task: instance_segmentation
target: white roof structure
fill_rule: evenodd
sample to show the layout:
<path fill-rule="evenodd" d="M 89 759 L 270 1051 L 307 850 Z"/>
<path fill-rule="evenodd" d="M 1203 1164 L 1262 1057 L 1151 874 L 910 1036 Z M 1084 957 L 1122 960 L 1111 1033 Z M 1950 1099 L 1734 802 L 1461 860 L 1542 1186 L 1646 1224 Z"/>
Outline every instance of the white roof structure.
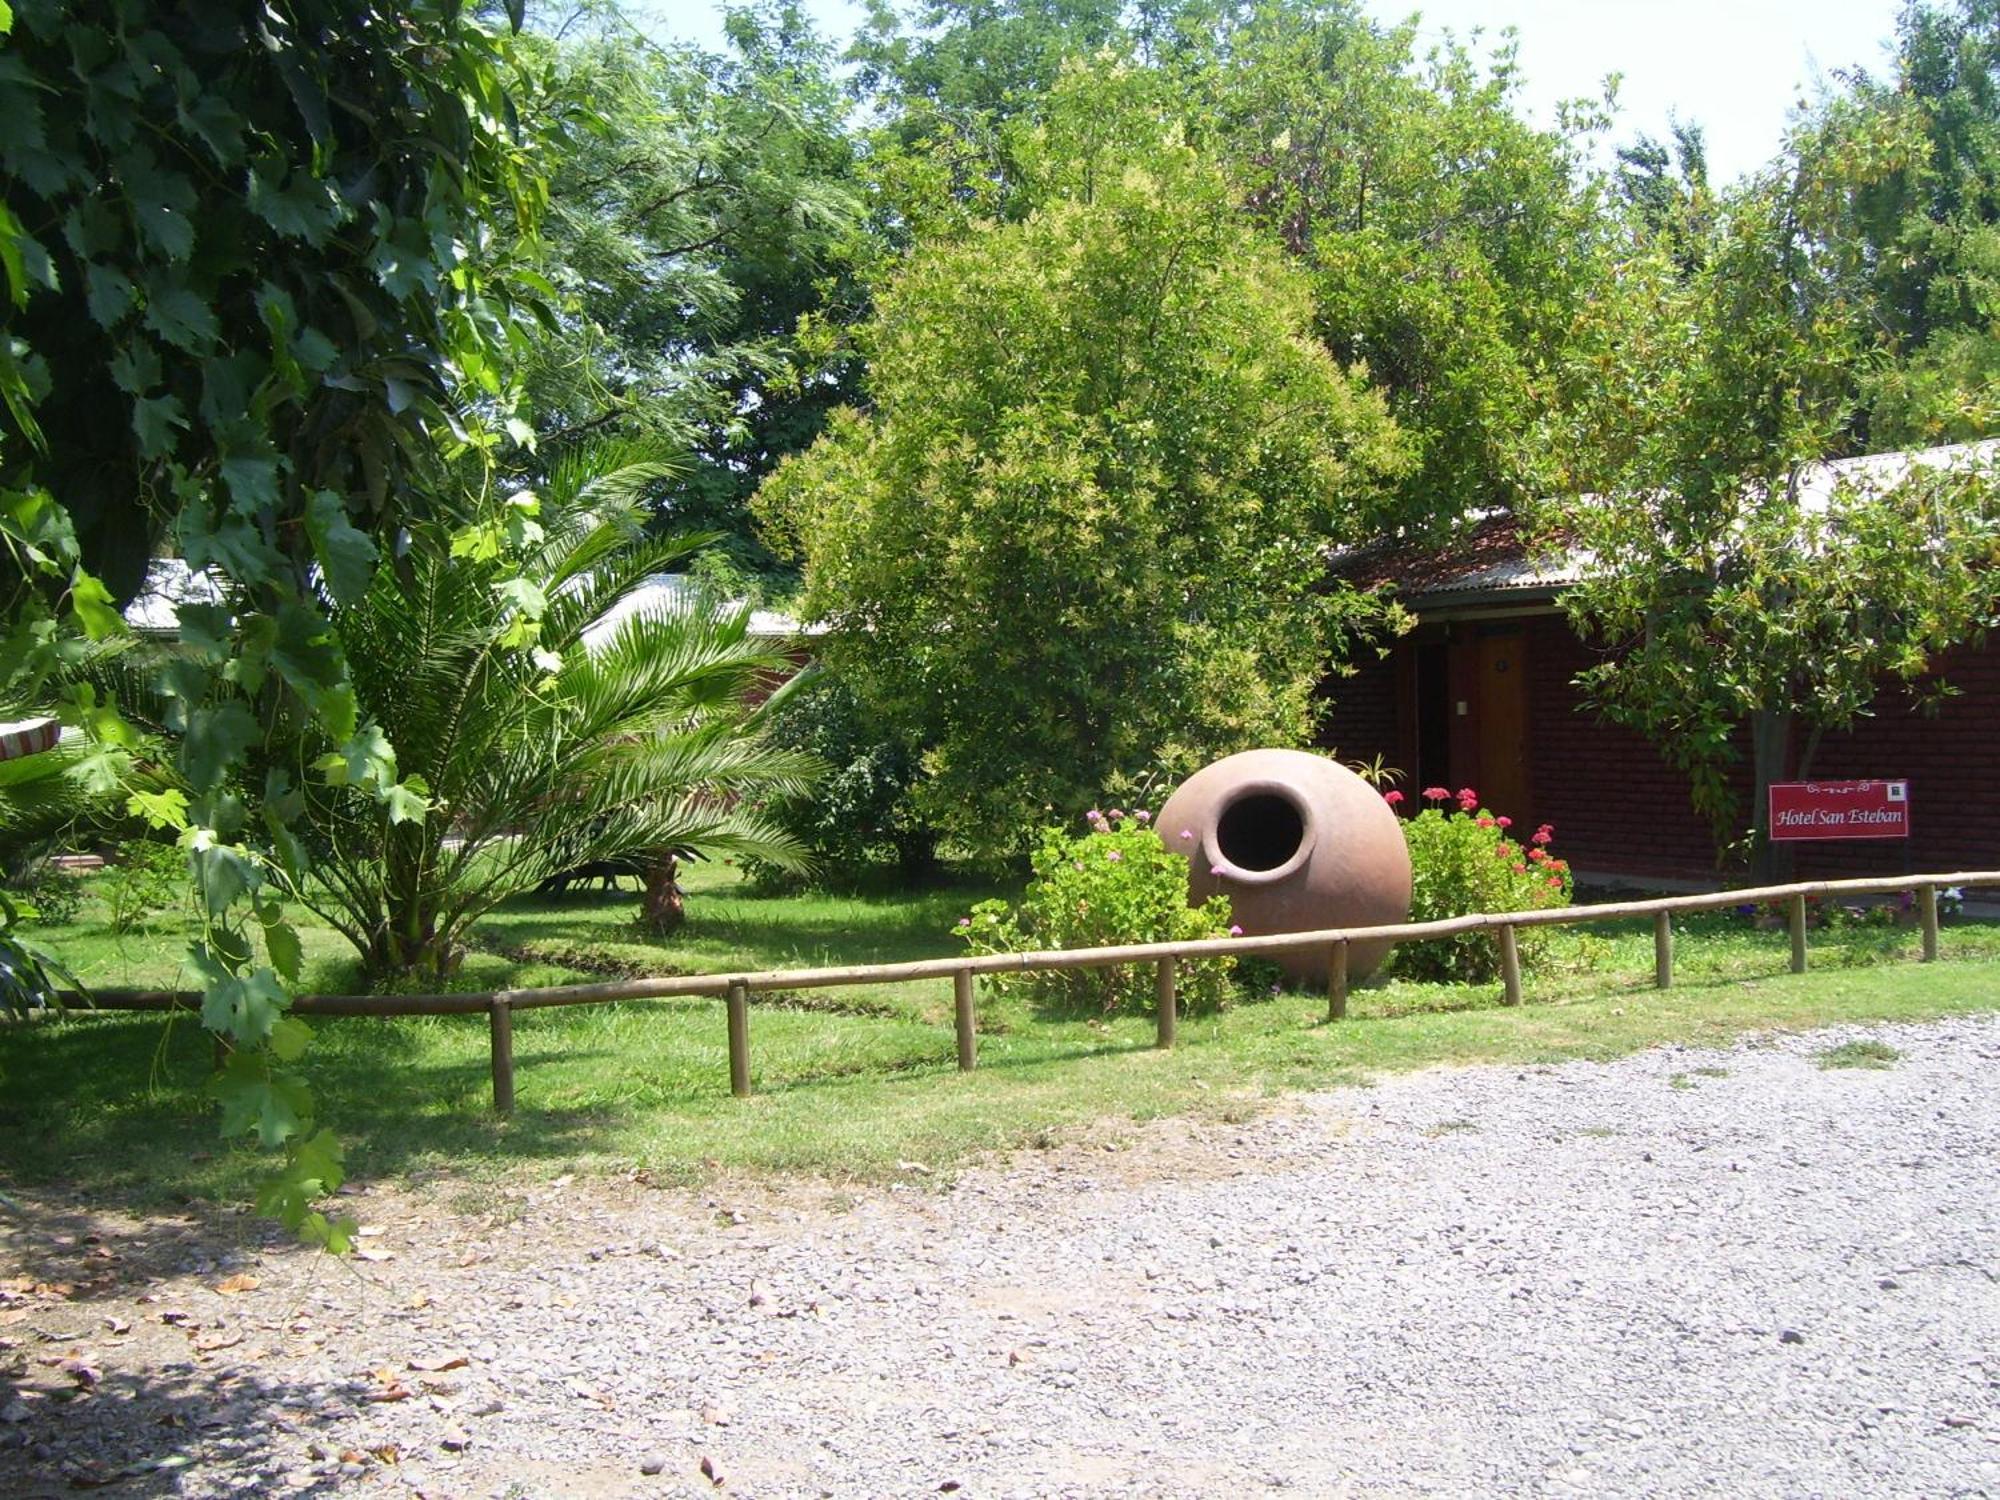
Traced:
<path fill-rule="evenodd" d="M 587 649 L 595 650 L 629 619 L 684 613 L 696 606 L 700 588 L 685 574 L 656 574 L 647 578 L 606 615 L 586 629 L 582 638 Z M 800 640 L 824 634 L 826 627 L 804 625 L 786 613 L 763 609 L 751 609 L 748 633 L 754 639 L 776 642 Z M 744 608 L 740 600 L 724 605 L 731 612 Z"/>
<path fill-rule="evenodd" d="M 182 558 L 162 558 L 149 561 L 144 587 L 123 612 L 128 626 L 140 635 L 171 636 L 177 632 L 179 609 L 189 603 L 219 604 L 224 596 L 220 584 L 209 572 L 193 570 Z M 696 585 L 684 574 L 659 574 L 648 578 L 603 619 L 584 632 L 585 647 L 594 649 L 629 618 L 681 612 L 694 607 L 698 596 Z M 755 639 L 778 642 L 807 639 L 824 633 L 824 627 L 804 625 L 783 612 L 755 608 L 750 613 L 749 634 Z M 733 610 L 742 609 L 741 602 L 726 606 Z"/>

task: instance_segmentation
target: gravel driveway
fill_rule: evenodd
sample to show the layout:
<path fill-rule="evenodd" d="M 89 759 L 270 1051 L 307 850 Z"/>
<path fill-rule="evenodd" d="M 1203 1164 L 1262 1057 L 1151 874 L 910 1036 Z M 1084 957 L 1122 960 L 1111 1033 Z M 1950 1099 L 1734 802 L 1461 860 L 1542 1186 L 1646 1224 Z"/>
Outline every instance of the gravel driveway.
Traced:
<path fill-rule="evenodd" d="M 842 1196 L 818 1187 L 670 1192 L 623 1179 L 498 1190 L 445 1182 L 358 1197 L 369 1258 L 345 1265 L 256 1240 L 247 1220 L 131 1223 L 43 1202 L 1 1248 L 0 1273 L 24 1275 L 0 1306 L 0 1376 L 12 1359 L 19 1388 L 0 1387 L 0 1494 L 64 1493 L 79 1479 L 118 1495 L 331 1492 L 365 1495 L 660 1496 L 1619 1494 L 2000 1496 L 2000 1022 L 1967 1019 L 1774 1039 L 1718 1053 L 1665 1048 L 1615 1063 L 1435 1071 L 1300 1099 L 1241 1125 L 1150 1124 L 929 1182 Z M 1817 1053 L 1865 1034 L 1904 1054 L 1884 1070 L 1821 1070 Z"/>

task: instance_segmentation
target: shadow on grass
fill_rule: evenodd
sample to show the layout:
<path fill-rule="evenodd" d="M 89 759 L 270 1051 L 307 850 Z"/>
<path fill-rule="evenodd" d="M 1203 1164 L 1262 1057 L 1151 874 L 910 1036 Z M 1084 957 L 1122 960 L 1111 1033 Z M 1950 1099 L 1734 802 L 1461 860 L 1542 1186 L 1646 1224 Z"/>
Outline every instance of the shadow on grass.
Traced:
<path fill-rule="evenodd" d="M 274 1162 L 271 1154 L 218 1138 L 216 1108 L 206 1089 L 213 1065 L 210 1038 L 191 1017 L 81 1014 L 59 1023 L 0 1024 L 0 1078 L 15 1080 L 0 1097 L 0 1176 L 14 1184 L 40 1187 L 67 1181 L 138 1204 L 243 1197 Z M 308 1066 L 322 1117 L 334 1123 L 347 1146 L 349 1174 L 360 1177 L 403 1172 L 445 1154 L 524 1160 L 570 1157 L 588 1148 L 604 1119 L 590 1109 L 527 1108 L 504 1122 L 491 1113 L 490 1073 L 483 1047 L 440 1061 L 422 1037 L 402 1025 L 365 1020 L 323 1023 Z M 521 1047 L 523 1064 L 557 1060 L 557 1043 Z M 579 1046 L 561 1046 L 560 1060 L 574 1063 L 603 1053 Z"/>
<path fill-rule="evenodd" d="M 952 956 L 957 950 L 949 934 L 957 917 L 973 903 L 1001 893 L 1002 887 L 956 885 L 911 896 L 883 893 L 810 899 L 760 896 L 739 891 L 690 893 L 686 926 L 669 938 L 654 938 L 635 925 L 636 908 L 629 897 L 589 895 L 566 898 L 559 907 L 545 900 L 504 904 L 484 926 L 486 936 L 511 942 L 584 948 L 606 944 L 657 951 L 666 973 L 676 966 L 713 966 L 718 950 L 757 953 L 759 967 L 774 961 L 783 950 L 812 951 L 839 962 L 874 963 Z"/>

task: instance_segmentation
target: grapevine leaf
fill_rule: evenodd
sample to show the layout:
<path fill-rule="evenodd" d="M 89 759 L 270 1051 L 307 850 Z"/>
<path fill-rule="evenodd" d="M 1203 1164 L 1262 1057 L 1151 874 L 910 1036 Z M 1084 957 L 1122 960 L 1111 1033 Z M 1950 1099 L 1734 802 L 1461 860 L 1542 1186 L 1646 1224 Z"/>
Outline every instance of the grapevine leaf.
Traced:
<path fill-rule="evenodd" d="M 366 593 L 377 555 L 374 542 L 350 523 L 338 496 L 330 491 L 317 491 L 308 503 L 306 525 L 330 592 L 342 604 L 355 603 Z"/>
<path fill-rule="evenodd" d="M 144 319 L 145 325 L 172 345 L 197 354 L 212 345 L 219 331 L 213 308 L 193 290 L 182 284 L 148 279 L 145 290 L 146 309 Z"/>

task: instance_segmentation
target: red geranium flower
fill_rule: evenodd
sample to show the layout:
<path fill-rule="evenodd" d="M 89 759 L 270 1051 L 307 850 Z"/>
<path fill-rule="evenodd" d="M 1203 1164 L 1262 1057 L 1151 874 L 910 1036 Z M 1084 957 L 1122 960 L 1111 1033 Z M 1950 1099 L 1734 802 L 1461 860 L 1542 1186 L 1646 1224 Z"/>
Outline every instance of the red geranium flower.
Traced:
<path fill-rule="evenodd" d="M 1538 846 L 1544 846 L 1551 842 L 1552 836 L 1546 826 L 1537 831 L 1532 837 L 1532 843 Z"/>
<path fill-rule="evenodd" d="M 1439 786 L 1434 786 L 1425 789 L 1422 794 L 1425 800 L 1434 802 L 1446 800 L 1451 794 L 1447 788 Z"/>
<path fill-rule="evenodd" d="M 1476 820 L 1476 825 L 1482 829 L 1495 827 L 1495 820 L 1490 817 L 1482 816 Z"/>
<path fill-rule="evenodd" d="M 1502 815 L 1496 819 L 1497 825 L 1503 829 L 1510 827 L 1512 823 L 1512 818 Z"/>
<path fill-rule="evenodd" d="M 1402 803 L 1405 799 L 1404 794 L 1398 790 L 1391 790 L 1383 793 L 1383 800 L 1392 806 Z"/>
<path fill-rule="evenodd" d="M 1517 861 L 1513 863 L 1512 868 L 1515 873 L 1526 873 L 1527 866 L 1521 862 Z"/>

